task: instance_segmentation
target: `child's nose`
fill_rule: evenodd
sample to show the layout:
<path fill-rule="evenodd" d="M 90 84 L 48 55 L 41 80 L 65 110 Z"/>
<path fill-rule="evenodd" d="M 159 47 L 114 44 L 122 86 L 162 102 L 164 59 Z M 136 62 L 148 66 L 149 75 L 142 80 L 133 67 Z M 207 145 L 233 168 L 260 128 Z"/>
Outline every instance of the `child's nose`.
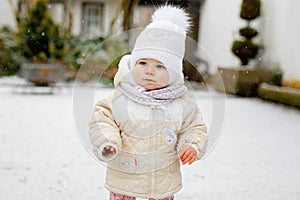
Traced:
<path fill-rule="evenodd" d="M 155 67 L 152 65 L 148 65 L 146 68 L 146 74 L 151 74 L 151 75 L 155 74 Z"/>

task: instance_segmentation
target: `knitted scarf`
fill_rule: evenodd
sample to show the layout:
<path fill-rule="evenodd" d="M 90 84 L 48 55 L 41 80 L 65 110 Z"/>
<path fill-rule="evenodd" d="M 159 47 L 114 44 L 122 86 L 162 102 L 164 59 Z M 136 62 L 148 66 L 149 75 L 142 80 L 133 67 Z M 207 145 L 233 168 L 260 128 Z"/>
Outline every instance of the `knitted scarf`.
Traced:
<path fill-rule="evenodd" d="M 162 105 L 168 103 L 173 100 L 182 96 L 186 93 L 187 89 L 184 85 L 174 86 L 172 86 L 156 90 L 147 91 L 147 90 L 140 86 L 135 86 L 135 87 L 127 83 L 122 83 L 121 82 L 118 88 L 123 94 L 132 100 L 141 104 L 148 105 Z"/>

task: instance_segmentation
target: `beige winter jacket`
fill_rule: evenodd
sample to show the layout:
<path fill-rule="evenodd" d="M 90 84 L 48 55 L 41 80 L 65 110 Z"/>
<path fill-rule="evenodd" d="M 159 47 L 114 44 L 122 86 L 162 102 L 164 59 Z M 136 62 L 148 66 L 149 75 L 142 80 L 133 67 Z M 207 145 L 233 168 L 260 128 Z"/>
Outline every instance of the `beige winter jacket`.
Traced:
<path fill-rule="evenodd" d="M 110 191 L 136 197 L 161 199 L 173 195 L 181 189 L 182 185 L 179 159 L 178 155 L 181 148 L 186 143 L 192 145 L 197 152 L 197 159 L 200 159 L 205 153 L 207 142 L 207 138 L 206 127 L 202 119 L 201 113 L 196 105 L 190 98 L 186 96 L 176 99 L 165 105 L 161 106 L 149 106 L 140 104 L 133 101 L 122 94 L 119 90 L 114 89 L 108 97 L 96 103 L 92 120 L 89 127 L 90 140 L 93 146 L 93 152 L 100 160 L 108 163 L 105 186 Z M 116 148 L 117 153 L 113 155 L 111 154 L 107 157 L 102 155 L 102 150 L 107 144 Z"/>

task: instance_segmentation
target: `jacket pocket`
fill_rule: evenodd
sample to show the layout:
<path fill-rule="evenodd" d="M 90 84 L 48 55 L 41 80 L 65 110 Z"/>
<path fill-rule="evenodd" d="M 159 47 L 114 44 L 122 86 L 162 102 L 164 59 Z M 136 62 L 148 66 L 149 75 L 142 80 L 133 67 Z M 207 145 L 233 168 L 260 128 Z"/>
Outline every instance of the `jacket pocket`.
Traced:
<path fill-rule="evenodd" d="M 136 173 L 137 167 L 137 158 L 134 156 L 129 155 L 119 154 L 116 158 L 108 163 L 108 167 L 109 167 L 115 170 L 127 173 Z"/>

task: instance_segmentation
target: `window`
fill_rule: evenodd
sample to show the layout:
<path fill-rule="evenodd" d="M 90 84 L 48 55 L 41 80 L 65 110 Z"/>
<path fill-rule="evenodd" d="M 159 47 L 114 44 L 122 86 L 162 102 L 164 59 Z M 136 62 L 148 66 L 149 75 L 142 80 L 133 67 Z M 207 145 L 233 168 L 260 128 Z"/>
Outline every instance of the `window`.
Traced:
<path fill-rule="evenodd" d="M 83 30 L 82 34 L 89 36 L 93 36 L 102 34 L 104 32 L 103 27 L 103 13 L 104 7 L 102 2 L 87 2 L 83 3 L 83 13 L 82 22 Z"/>
<path fill-rule="evenodd" d="M 133 26 L 138 28 L 142 28 L 147 27 L 145 26 L 151 22 L 151 17 L 154 11 L 154 7 L 150 6 L 139 5 L 135 11 L 133 21 Z"/>

